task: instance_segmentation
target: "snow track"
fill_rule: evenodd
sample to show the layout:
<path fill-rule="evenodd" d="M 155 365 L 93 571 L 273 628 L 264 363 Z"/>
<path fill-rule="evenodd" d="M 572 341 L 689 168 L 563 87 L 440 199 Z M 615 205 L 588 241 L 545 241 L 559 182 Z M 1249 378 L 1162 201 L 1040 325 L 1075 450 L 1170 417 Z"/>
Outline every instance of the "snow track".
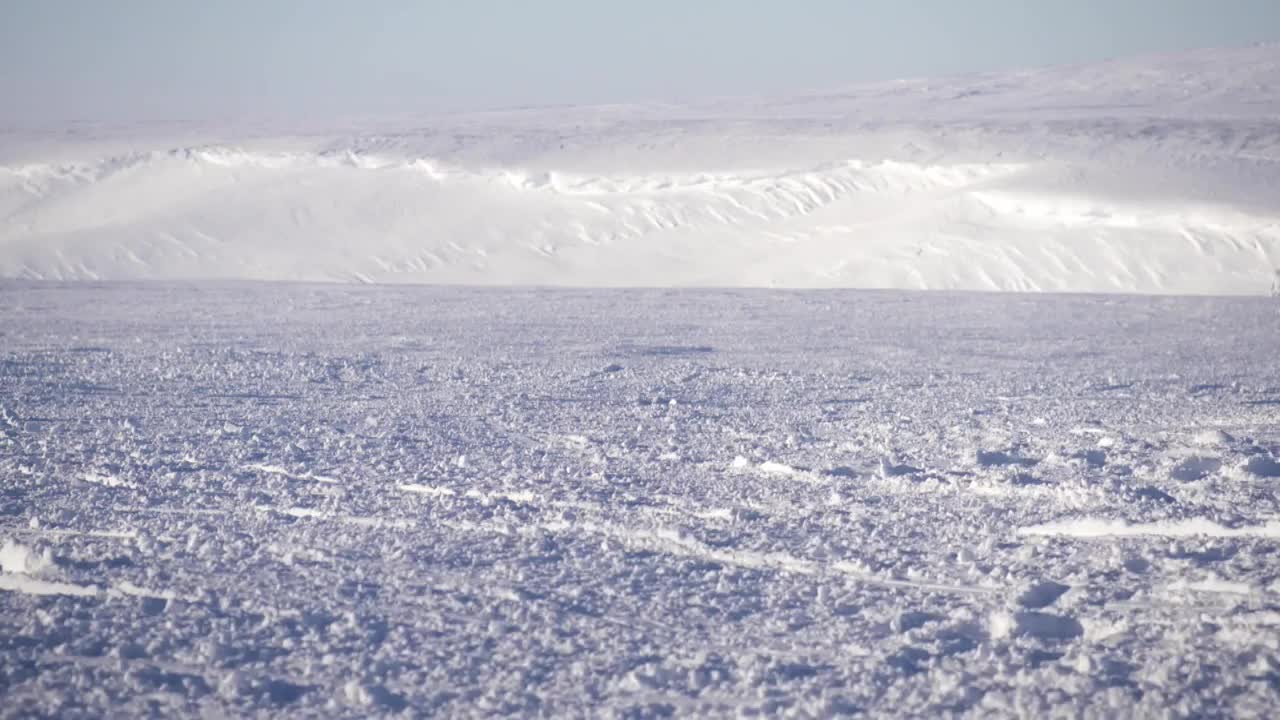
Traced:
<path fill-rule="evenodd" d="M 1280 588 L 1276 546 L 1280 315 L 1269 298 L 1163 298 L 873 292 L 496 290 L 269 284 L 62 284 L 0 283 L 0 544 L 0 668 L 7 716 L 144 714 L 545 716 L 762 713 L 1028 716 L 1041 715 L 1274 714 Z"/>
<path fill-rule="evenodd" d="M 1267 538 L 1280 538 L 1280 522 L 1272 521 L 1262 525 L 1235 527 L 1226 527 L 1210 520 L 1192 519 L 1144 524 L 1131 524 L 1121 521 L 1112 521 L 1085 519 L 1030 527 L 1020 530 L 1020 534 L 1089 538 L 1162 537 L 1246 538 L 1250 537 Z"/>

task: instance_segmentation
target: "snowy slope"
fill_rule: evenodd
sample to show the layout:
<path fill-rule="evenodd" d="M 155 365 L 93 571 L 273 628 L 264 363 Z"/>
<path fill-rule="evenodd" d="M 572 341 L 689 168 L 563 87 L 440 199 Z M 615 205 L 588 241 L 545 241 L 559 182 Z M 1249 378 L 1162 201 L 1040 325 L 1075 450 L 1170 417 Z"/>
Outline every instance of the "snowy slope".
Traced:
<path fill-rule="evenodd" d="M 1266 294 L 1275 283 L 1280 253 L 1280 45 L 1013 73 L 888 83 L 775 99 L 724 99 L 695 104 L 546 109 L 357 122 L 329 128 L 137 128 L 66 135 L 11 131 L 0 140 L 0 276 L 49 279 L 209 278 L 601 286 L 785 286 Z"/>

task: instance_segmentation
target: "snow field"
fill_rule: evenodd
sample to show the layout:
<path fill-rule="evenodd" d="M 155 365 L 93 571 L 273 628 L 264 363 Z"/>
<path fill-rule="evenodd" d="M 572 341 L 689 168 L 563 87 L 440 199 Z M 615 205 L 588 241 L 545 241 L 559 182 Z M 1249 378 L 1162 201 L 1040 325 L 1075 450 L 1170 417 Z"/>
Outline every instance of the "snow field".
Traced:
<path fill-rule="evenodd" d="M 1275 459 L 1280 456 L 1280 316 L 1273 300 L 855 292 L 498 290 L 254 284 L 10 284 L 0 285 L 0 479 L 0 664 L 7 714 L 480 715 L 847 714 L 1028 716 L 1063 711 L 1097 715 L 1268 714 L 1275 709 L 1280 610 Z"/>

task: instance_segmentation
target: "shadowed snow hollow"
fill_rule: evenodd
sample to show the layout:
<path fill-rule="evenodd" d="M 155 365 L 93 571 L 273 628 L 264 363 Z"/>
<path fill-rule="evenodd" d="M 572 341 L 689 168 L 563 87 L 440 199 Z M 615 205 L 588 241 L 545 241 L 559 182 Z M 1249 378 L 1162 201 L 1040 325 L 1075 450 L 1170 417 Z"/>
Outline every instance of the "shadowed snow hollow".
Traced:
<path fill-rule="evenodd" d="M 1266 294 L 1277 283 L 1280 256 L 1280 45 L 941 81 L 888 83 L 779 101 L 739 100 L 688 106 L 621 106 L 448 116 L 415 123 L 369 124 L 355 134 L 302 129 L 270 133 L 192 128 L 162 133 L 135 128 L 73 141 L 15 132 L 0 137 L 0 276 L 53 279 L 208 278 L 604 286 L 788 286 Z"/>

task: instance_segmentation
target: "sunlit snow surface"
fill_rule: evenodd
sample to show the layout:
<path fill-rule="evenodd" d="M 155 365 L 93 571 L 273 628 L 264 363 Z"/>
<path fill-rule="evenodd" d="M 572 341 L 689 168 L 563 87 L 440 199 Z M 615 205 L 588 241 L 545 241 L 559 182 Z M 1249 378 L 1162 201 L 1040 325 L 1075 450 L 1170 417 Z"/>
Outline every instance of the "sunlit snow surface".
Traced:
<path fill-rule="evenodd" d="M 0 284 L 0 715 L 349 715 L 532 716 L 797 714 L 1044 716 L 1054 707 L 1118 717 L 1161 713 L 1274 716 L 1280 706 L 1280 464 L 1280 305 L 1276 300 L 760 291 L 529 291 L 286 285 L 60 285 Z"/>
<path fill-rule="evenodd" d="M 788 96 L 379 118 L 163 125 L 0 128 L 0 278 L 60 280 L 261 280 L 447 284 L 473 286 L 859 288 L 1233 295 L 1265 295 L 1280 288 L 1280 44 L 1035 70 L 873 84 Z"/>

